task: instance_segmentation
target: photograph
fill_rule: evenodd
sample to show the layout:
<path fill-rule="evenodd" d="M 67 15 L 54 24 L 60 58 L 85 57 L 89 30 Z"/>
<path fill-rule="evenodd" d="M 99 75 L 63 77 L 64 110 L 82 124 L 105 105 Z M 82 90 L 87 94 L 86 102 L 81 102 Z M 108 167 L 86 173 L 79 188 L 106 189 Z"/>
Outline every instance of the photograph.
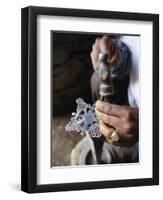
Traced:
<path fill-rule="evenodd" d="M 159 185 L 159 64 L 159 14 L 92 10 L 44 7 L 30 6 L 22 8 L 21 41 L 21 61 L 22 77 L 21 88 L 22 96 L 21 161 L 21 189 L 28 193 L 108 188 L 153 185 Z"/>
<path fill-rule="evenodd" d="M 107 33 L 102 34 L 90 33 L 51 31 L 51 50 L 52 90 L 52 111 L 53 115 L 52 120 L 51 163 L 52 167 L 59 166 L 73 166 L 128 163 L 139 163 L 139 106 L 140 98 L 139 79 L 140 57 L 140 35 L 131 35 Z"/>

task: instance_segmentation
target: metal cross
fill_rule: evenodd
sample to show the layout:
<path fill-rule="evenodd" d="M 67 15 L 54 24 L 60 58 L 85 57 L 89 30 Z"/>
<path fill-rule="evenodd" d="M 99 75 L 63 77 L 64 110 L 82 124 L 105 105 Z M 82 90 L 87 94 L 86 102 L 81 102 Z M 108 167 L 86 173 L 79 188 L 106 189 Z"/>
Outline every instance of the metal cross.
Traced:
<path fill-rule="evenodd" d="M 101 135 L 101 133 L 99 129 L 99 123 L 96 117 L 95 111 L 94 107 L 89 104 L 85 103 L 83 99 L 81 98 L 79 98 L 76 100 L 77 106 L 76 112 L 74 112 L 72 113 L 72 117 L 69 123 L 66 125 L 65 130 L 70 132 L 71 131 L 76 131 L 80 133 L 82 135 L 88 135 L 93 138 L 99 138 Z"/>

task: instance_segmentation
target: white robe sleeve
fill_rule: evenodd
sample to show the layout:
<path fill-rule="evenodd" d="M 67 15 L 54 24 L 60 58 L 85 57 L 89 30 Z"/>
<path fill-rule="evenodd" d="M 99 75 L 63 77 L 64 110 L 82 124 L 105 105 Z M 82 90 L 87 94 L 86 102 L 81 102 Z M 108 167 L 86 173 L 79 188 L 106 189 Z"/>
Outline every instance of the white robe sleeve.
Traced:
<path fill-rule="evenodd" d="M 121 39 L 121 41 L 125 43 L 128 47 L 131 53 L 131 67 L 130 74 L 129 78 L 130 78 L 129 82 L 128 93 L 128 97 L 130 106 L 135 107 L 139 107 L 140 100 L 140 96 L 139 77 L 140 59 L 140 37 L 138 36 L 122 36 Z"/>

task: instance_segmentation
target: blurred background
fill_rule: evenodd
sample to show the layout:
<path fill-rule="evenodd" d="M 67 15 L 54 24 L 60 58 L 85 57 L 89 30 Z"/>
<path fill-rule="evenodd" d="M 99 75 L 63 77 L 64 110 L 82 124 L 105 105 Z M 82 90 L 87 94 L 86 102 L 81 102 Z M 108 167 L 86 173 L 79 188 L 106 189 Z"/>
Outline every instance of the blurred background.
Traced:
<path fill-rule="evenodd" d="M 84 34 L 72 33 L 64 32 L 66 33 L 56 32 L 52 32 L 52 67 L 53 71 L 52 82 L 52 87 L 53 95 L 52 93 L 53 111 L 52 136 L 52 145 L 51 143 L 52 151 L 51 162 L 52 166 L 65 166 L 70 165 L 70 156 L 72 150 L 75 146 L 82 138 L 80 134 L 76 132 L 66 132 L 65 129 L 66 124 L 70 121 L 71 115 L 72 112 L 76 111 L 76 99 L 80 97 L 84 99 L 84 101 L 88 103 L 92 103 L 91 97 L 90 82 L 90 78 L 93 72 L 93 68 L 91 63 L 90 54 L 93 44 L 97 35 Z"/>

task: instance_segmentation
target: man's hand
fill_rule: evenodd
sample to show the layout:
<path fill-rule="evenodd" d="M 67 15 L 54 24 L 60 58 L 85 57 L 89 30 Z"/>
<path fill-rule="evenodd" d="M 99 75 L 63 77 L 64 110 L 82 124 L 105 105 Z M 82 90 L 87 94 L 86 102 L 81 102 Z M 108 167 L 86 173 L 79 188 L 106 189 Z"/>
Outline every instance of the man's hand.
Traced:
<path fill-rule="evenodd" d="M 120 53 L 117 46 L 115 44 L 112 40 L 112 38 L 108 36 L 104 36 L 101 38 L 97 38 L 94 44 L 93 43 L 91 54 L 90 54 L 93 66 L 95 70 L 97 70 L 99 66 L 99 61 L 98 59 L 99 53 L 105 53 L 109 55 L 108 65 L 109 64 L 113 65 L 111 66 L 116 66 L 117 62 L 119 61 Z"/>
<path fill-rule="evenodd" d="M 100 129 L 101 133 L 105 136 L 106 140 L 110 143 L 118 146 L 129 147 L 136 143 L 138 141 L 139 129 L 139 116 L 138 118 L 139 113 L 138 109 L 127 106 L 122 106 L 105 102 L 99 101 L 99 99 L 96 103 L 96 108 L 95 106 L 97 118 L 100 120 Z M 119 136 L 119 140 L 117 141 L 112 141 L 111 136 L 114 130 L 115 129 Z"/>

